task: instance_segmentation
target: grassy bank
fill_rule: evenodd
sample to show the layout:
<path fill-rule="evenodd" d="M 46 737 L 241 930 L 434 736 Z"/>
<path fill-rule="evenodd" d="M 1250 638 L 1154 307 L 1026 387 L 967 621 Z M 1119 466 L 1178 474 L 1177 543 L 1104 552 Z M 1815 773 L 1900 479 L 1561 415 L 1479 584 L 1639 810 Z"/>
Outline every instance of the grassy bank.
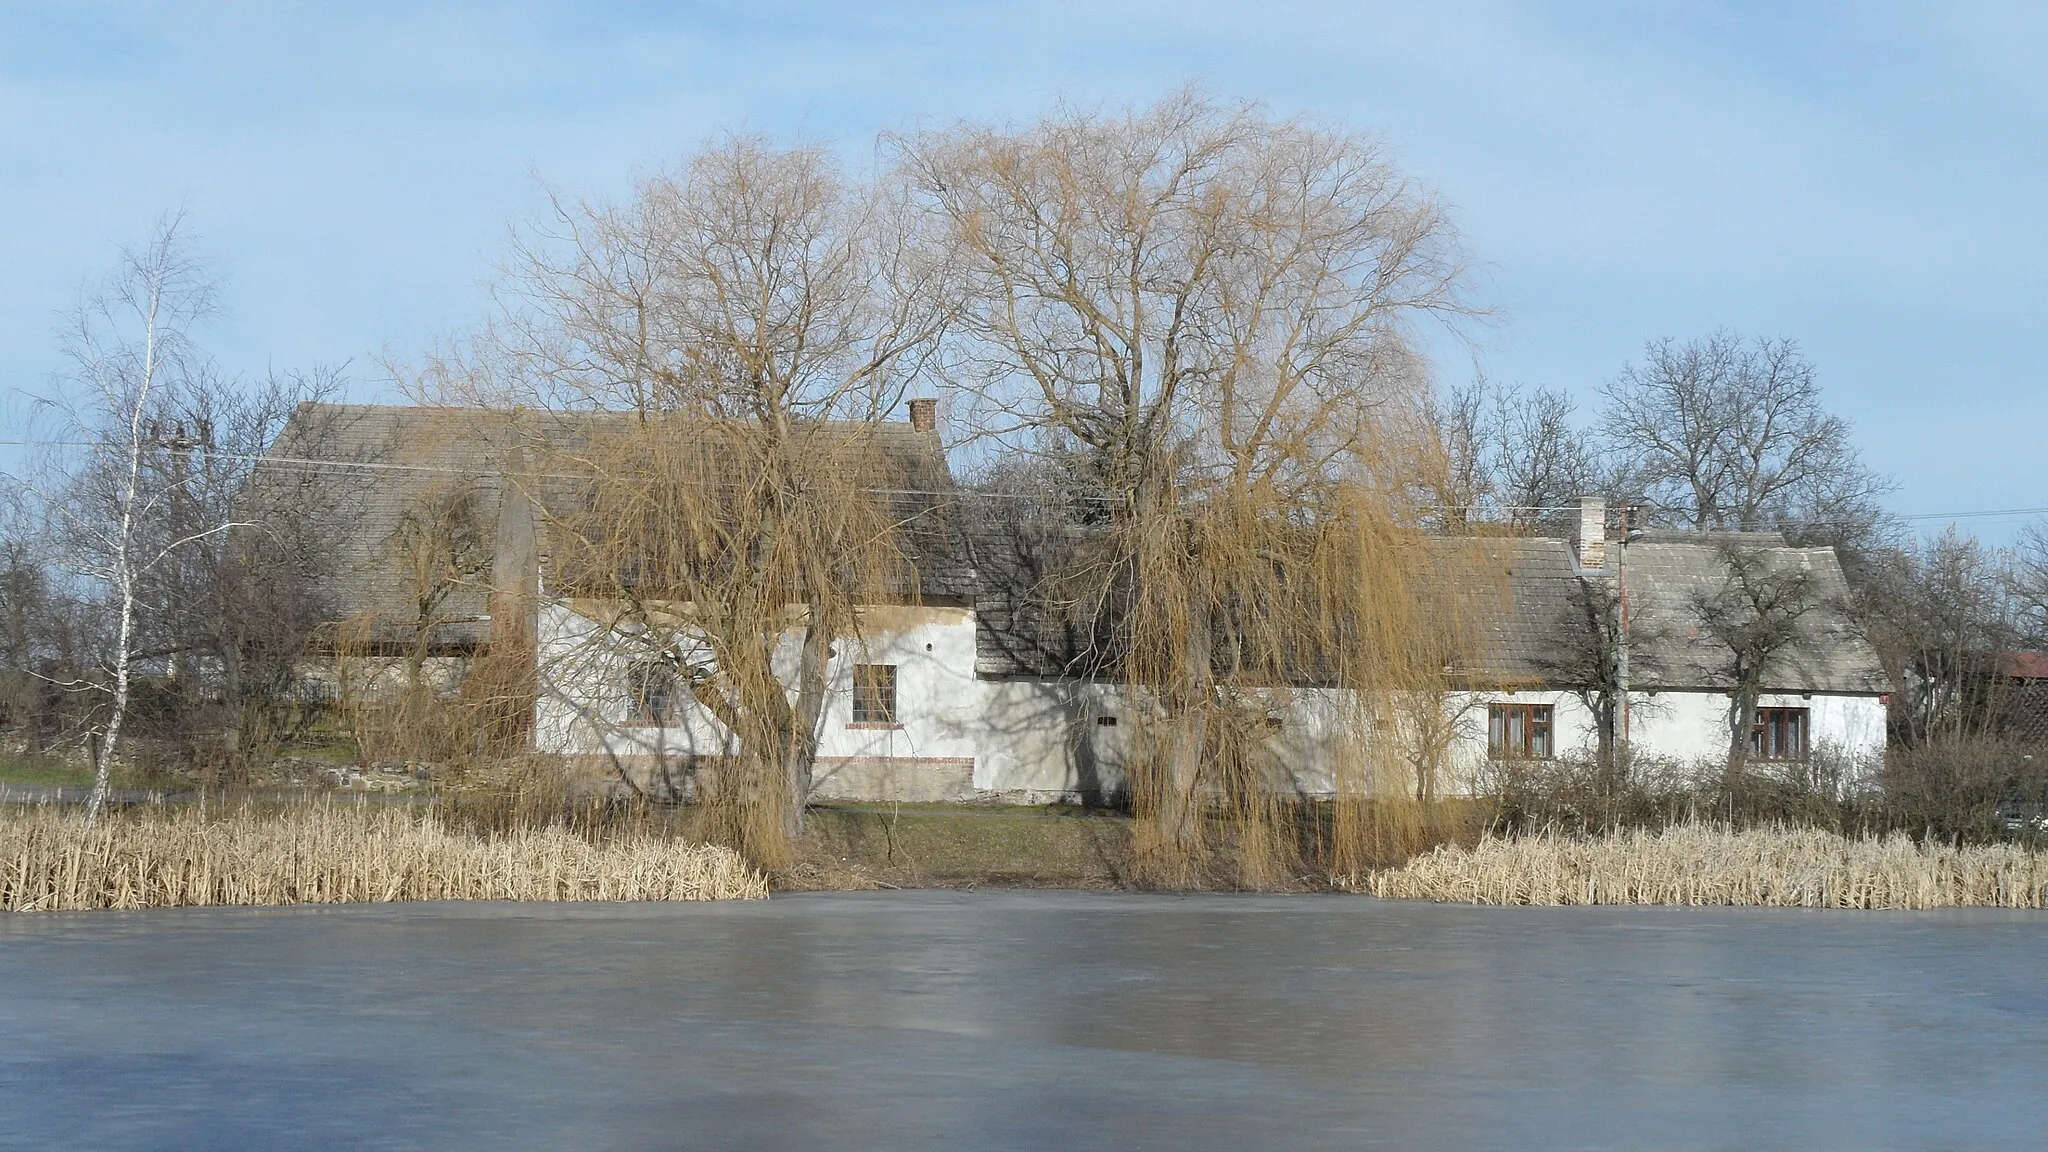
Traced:
<path fill-rule="evenodd" d="M 320 803 L 265 810 L 245 806 L 204 819 L 198 809 L 150 807 L 110 815 L 90 826 L 76 810 L 44 806 L 0 808 L 0 911 L 225 905 L 320 904 L 430 900 L 699 900 L 766 896 L 766 880 L 728 850 L 647 834 L 594 839 L 553 826 L 488 835 L 453 829 L 432 811 Z"/>
<path fill-rule="evenodd" d="M 1760 828 L 1737 830 L 1702 824 L 1679 824 L 1658 831 L 1630 830 L 1592 836 L 1549 833 L 1484 839 L 1472 848 L 1444 845 L 1401 866 L 1373 873 L 1350 886 L 1377 896 L 1459 902 L 1530 905 L 1626 904 L 1717 905 L 1877 909 L 1920 909 L 1950 907 L 2048 908 L 2048 854 L 2015 843 L 1953 845 L 1916 842 L 1904 835 L 1853 837 L 1814 829 Z"/>
<path fill-rule="evenodd" d="M 1124 886 L 1129 874 L 1129 821 L 1119 814 L 1092 809 L 879 804 L 824 806 L 809 813 L 797 865 L 773 877 L 777 887 L 793 890 L 860 889 L 882 887 L 1047 887 L 1101 889 Z"/>
<path fill-rule="evenodd" d="M 0 756 L 0 790 L 12 785 L 39 788 L 89 788 L 94 780 L 90 768 L 84 764 L 50 757 L 23 756 Z"/>

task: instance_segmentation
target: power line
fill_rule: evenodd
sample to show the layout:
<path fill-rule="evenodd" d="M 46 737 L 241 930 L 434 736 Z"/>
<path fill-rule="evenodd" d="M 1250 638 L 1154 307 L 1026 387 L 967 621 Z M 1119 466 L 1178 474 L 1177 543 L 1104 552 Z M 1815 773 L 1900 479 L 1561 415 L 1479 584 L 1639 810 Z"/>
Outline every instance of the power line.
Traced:
<path fill-rule="evenodd" d="M 192 455 L 254 465 L 312 470 L 354 470 L 443 475 L 475 476 L 488 474 L 486 469 L 398 462 L 233 453 L 205 447 L 162 445 L 173 455 Z M 1061 498 L 1056 494 L 1040 492 L 998 492 L 967 489 L 865 488 L 874 495 L 1047 501 Z M 1893 514 L 1889 518 L 1902 521 L 1946 521 L 2048 516 L 2048 507 L 2012 508 Z M 1505 513 L 1564 513 L 1580 511 L 1577 503 L 1560 505 L 1421 505 L 1415 510 L 1434 513 L 1468 513 L 1482 511 Z M 1839 517 L 1814 517 L 1774 520 L 1773 526 L 1823 526 L 1863 524 L 1863 518 Z M 97 448 L 99 444 L 54 440 L 0 439 L 0 447 Z M 549 473 L 527 472 L 521 475 L 535 479 L 589 480 L 589 473 Z M 1655 510 L 1657 506 L 1644 503 L 1633 507 Z"/>

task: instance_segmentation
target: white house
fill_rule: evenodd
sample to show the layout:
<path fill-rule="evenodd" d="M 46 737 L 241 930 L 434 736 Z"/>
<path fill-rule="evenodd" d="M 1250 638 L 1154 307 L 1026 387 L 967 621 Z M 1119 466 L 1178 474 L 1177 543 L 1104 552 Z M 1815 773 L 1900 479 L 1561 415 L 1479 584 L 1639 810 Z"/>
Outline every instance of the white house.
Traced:
<path fill-rule="evenodd" d="M 1609 540 L 1602 506 L 1589 500 L 1574 539 L 1506 537 L 1476 541 L 1499 576 L 1498 608 L 1477 613 L 1472 657 L 1442 705 L 1453 736 L 1440 761 L 1446 791 L 1480 784 L 1490 765 L 1593 753 L 1599 735 L 1592 706 L 1602 689 L 1619 701 L 1617 728 L 1637 755 L 1680 761 L 1719 759 L 1728 751 L 1737 663 L 1714 614 L 1747 572 L 1797 587 L 1799 602 L 1764 667 L 1751 756 L 1763 762 L 1873 763 L 1884 747 L 1886 683 L 1873 651 L 1844 612 L 1847 588 L 1832 549 L 1791 547 L 1774 535 L 1641 534 Z M 1116 687 L 1090 678 L 1087 630 L 1038 600 L 1043 552 L 999 507 L 953 489 L 926 403 L 876 441 L 913 462 L 924 506 L 916 541 L 917 594 L 864 609 L 858 635 L 833 647 L 816 774 L 816 796 L 826 799 L 1036 802 L 1097 799 L 1121 793 L 1125 703 Z M 321 444 L 293 442 L 291 452 L 429 461 L 432 468 L 383 470 L 337 547 L 352 565 L 335 580 L 335 599 L 352 613 L 388 612 L 394 644 L 419 630 L 388 573 L 390 539 L 418 494 L 467 476 L 475 514 L 492 527 L 492 564 L 431 623 L 435 651 L 456 658 L 491 632 L 490 586 L 520 585 L 539 596 L 530 621 L 541 688 L 533 714 L 535 747 L 593 772 L 685 789 L 694 766 L 727 750 L 725 730 L 686 694 L 651 687 L 603 605 L 550 591 L 546 542 L 506 476 L 517 444 L 506 421 L 446 410 L 363 406 L 324 414 L 320 427 L 355 430 Z M 1329 792 L 1328 693 L 1293 691 L 1274 734 L 1300 792 Z M 1603 620 L 1625 637 L 1621 679 L 1590 642 Z M 792 683 L 798 652 L 791 638 L 777 663 Z"/>

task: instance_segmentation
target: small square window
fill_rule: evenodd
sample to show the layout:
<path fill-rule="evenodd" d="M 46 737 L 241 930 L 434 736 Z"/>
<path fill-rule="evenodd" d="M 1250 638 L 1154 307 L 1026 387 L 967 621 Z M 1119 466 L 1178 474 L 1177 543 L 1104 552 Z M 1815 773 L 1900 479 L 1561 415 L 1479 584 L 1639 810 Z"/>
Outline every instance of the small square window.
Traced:
<path fill-rule="evenodd" d="M 853 671 L 853 722 L 857 724 L 893 724 L 897 722 L 896 676 L 897 665 L 855 665 Z"/>
<path fill-rule="evenodd" d="M 1548 705 L 1526 704 L 1491 704 L 1488 710 L 1488 754 L 1490 759 L 1549 759 L 1553 755 L 1552 740 L 1552 707 Z"/>

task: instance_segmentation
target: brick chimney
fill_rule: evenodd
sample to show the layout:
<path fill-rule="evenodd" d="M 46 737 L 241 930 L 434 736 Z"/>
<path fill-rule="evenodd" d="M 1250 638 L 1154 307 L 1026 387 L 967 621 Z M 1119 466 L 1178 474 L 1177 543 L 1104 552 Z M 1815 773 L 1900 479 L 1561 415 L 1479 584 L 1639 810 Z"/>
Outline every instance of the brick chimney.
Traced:
<path fill-rule="evenodd" d="M 931 433 L 936 431 L 936 398 L 913 398 L 908 401 L 909 421 L 914 430 L 923 433 Z"/>
<path fill-rule="evenodd" d="M 1576 537 L 1580 569 L 1592 571 L 1604 571 L 1606 567 L 1606 505 L 1603 497 L 1588 495 L 1580 497 L 1580 515 Z"/>

